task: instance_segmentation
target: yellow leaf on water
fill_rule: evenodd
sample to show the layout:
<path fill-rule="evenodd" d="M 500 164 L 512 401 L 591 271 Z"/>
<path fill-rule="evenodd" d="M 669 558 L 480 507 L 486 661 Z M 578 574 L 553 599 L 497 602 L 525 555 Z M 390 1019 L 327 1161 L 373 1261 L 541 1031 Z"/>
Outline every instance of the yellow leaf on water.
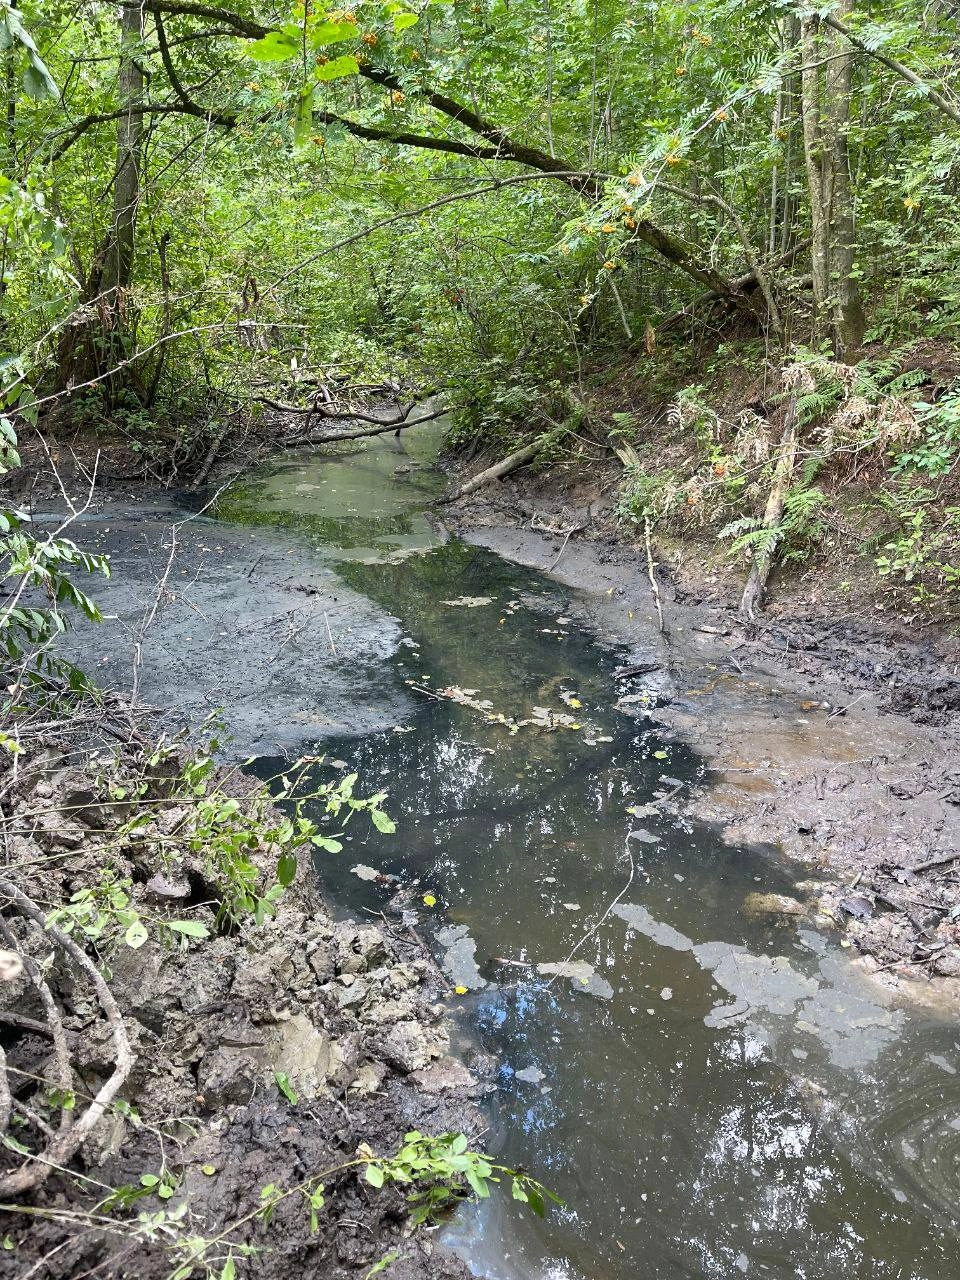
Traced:
<path fill-rule="evenodd" d="M 434 895 L 428 893 L 423 895 L 423 901 L 426 906 L 431 907 L 435 906 L 437 901 Z"/>
<path fill-rule="evenodd" d="M 455 994 L 460 995 L 467 994 L 468 988 L 461 985 L 455 986 Z"/>
<path fill-rule="evenodd" d="M 582 702 L 578 698 L 574 697 L 567 698 L 567 705 L 574 709 L 578 709 L 582 707 Z"/>

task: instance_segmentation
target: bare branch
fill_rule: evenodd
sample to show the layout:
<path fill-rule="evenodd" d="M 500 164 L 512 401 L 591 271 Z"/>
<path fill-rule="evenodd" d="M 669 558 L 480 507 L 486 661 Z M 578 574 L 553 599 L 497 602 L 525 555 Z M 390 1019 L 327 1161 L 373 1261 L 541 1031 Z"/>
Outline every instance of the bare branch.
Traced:
<path fill-rule="evenodd" d="M 114 1070 L 79 1118 L 69 1127 L 62 1128 L 43 1153 L 0 1179 L 0 1196 L 15 1196 L 34 1189 L 43 1183 L 56 1166 L 62 1166 L 68 1162 L 105 1113 L 132 1070 L 135 1060 L 119 1008 L 109 987 L 96 966 L 75 942 L 55 926 L 48 923 L 37 905 L 12 881 L 0 877 L 0 891 L 21 914 L 42 929 L 91 982 L 111 1029 L 115 1062 Z"/>

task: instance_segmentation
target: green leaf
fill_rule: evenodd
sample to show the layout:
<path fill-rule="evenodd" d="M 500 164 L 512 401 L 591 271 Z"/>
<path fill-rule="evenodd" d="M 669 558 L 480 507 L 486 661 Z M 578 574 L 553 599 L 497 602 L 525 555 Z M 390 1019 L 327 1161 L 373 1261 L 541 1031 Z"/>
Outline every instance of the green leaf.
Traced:
<path fill-rule="evenodd" d="M 394 32 L 399 32 L 409 28 L 416 24 L 419 20 L 418 15 L 408 12 L 394 14 L 393 21 Z"/>
<path fill-rule="evenodd" d="M 341 842 L 333 838 L 318 835 L 311 838 L 311 842 L 317 847 L 332 853 L 338 853 L 342 851 L 343 846 Z"/>
<path fill-rule="evenodd" d="M 385 1271 L 388 1266 L 400 1256 L 399 1251 L 394 1250 L 387 1254 L 376 1263 L 366 1274 L 363 1280 L 371 1280 L 372 1277 Z"/>
<path fill-rule="evenodd" d="M 292 883 L 295 877 L 298 863 L 295 854 L 288 852 L 284 852 L 278 860 L 276 873 L 278 882 L 281 886 L 286 887 Z"/>
<path fill-rule="evenodd" d="M 315 68 L 316 80 L 324 82 L 357 74 L 359 70 L 359 63 L 353 55 L 343 55 Z"/>
<path fill-rule="evenodd" d="M 368 1164 L 366 1168 L 365 1175 L 367 1182 L 376 1188 L 383 1187 L 385 1180 L 385 1176 L 383 1171 L 377 1164 Z"/>
<path fill-rule="evenodd" d="M 28 96 L 34 100 L 55 99 L 59 97 L 59 90 L 43 61 L 37 55 L 31 55 L 29 64 L 24 72 L 23 79 L 24 88 Z"/>
<path fill-rule="evenodd" d="M 236 1268 L 233 1256 L 231 1253 L 225 1263 L 220 1275 L 220 1280 L 235 1280 L 236 1274 Z"/>
<path fill-rule="evenodd" d="M 196 938 L 203 939 L 209 937 L 209 930 L 201 923 L 197 921 L 183 920 L 166 921 L 166 926 L 173 931 L 186 936 Z"/>
<path fill-rule="evenodd" d="M 153 1174 L 142 1174 L 139 1179 L 140 1185 L 146 1188 L 152 1188 L 158 1186 L 160 1182 L 160 1177 Z"/>
<path fill-rule="evenodd" d="M 381 832 L 387 834 L 393 834 L 396 830 L 396 824 L 390 819 L 388 815 L 381 810 L 377 809 L 373 809 L 370 813 L 371 819 L 375 827 Z"/>
<path fill-rule="evenodd" d="M 280 1091 L 292 1105 L 296 1105 L 298 1101 L 298 1096 L 290 1083 L 288 1075 L 283 1072 L 276 1071 L 274 1074 L 275 1081 Z"/>
<path fill-rule="evenodd" d="M 255 41 L 248 45 L 245 51 L 249 57 L 261 63 L 265 63 L 285 61 L 300 54 L 302 48 L 288 32 L 272 31 L 261 39 Z"/>
<path fill-rule="evenodd" d="M 357 38 L 357 27 L 355 23 L 344 22 L 340 23 L 325 21 L 318 24 L 311 31 L 309 37 L 310 47 L 314 49 L 342 41 Z"/>
<path fill-rule="evenodd" d="M 147 941 L 148 935 L 146 928 L 140 919 L 135 919 L 129 926 L 126 931 L 124 936 L 125 944 L 133 949 L 138 949 Z"/>

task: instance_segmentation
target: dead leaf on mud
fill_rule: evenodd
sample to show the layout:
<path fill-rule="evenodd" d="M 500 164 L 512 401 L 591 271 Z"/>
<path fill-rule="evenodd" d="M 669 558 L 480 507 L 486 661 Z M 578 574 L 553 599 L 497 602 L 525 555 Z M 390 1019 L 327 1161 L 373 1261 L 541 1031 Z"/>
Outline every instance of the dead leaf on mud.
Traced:
<path fill-rule="evenodd" d="M 492 597 L 479 596 L 475 597 L 464 597 L 448 600 L 444 600 L 440 603 L 448 607 L 476 608 L 488 605 L 494 602 Z"/>

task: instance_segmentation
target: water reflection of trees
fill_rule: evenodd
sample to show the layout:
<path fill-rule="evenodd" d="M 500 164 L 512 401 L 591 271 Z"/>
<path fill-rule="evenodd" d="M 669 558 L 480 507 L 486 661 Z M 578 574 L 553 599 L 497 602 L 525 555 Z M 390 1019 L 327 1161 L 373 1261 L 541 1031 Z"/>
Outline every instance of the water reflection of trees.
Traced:
<path fill-rule="evenodd" d="M 503 1057 L 506 1088 L 495 1102 L 496 1135 L 506 1159 L 525 1162 L 566 1198 L 570 1208 L 542 1224 L 510 1216 L 509 1250 L 529 1260 L 515 1274 L 539 1276 L 543 1258 L 562 1259 L 570 1275 L 728 1278 L 747 1274 L 825 1280 L 854 1274 L 884 1280 L 947 1280 L 942 1241 L 921 1213 L 895 1204 L 867 1170 L 854 1168 L 821 1120 L 815 1095 L 770 1062 L 765 1043 L 744 1024 L 708 1029 L 702 1020 L 716 1000 L 712 976 L 694 959 L 610 923 L 579 952 L 618 988 L 610 1003 L 575 994 L 563 980 L 549 990 L 525 980 L 525 971 L 492 966 L 496 955 L 559 960 L 624 881 L 629 803 L 644 804 L 659 787 L 662 773 L 691 778 L 699 767 L 693 754 L 675 747 L 665 765 L 654 759 L 643 726 L 614 714 L 610 659 L 585 635 L 544 635 L 545 622 L 564 605 L 552 591 L 513 612 L 504 607 L 532 585 L 530 577 L 481 552 L 454 543 L 402 564 L 344 564 L 343 578 L 401 619 L 420 647 L 397 658 L 399 677 L 474 688 L 510 715 L 556 702 L 561 688 L 573 689 L 613 741 L 589 747 L 577 733 L 509 733 L 446 701 L 422 703 L 412 731 L 326 744 L 362 777 L 364 790 L 388 789 L 397 835 L 357 834 L 350 857 L 420 875 L 445 906 L 442 921 L 466 921 L 478 945 L 478 962 L 499 984 L 481 997 L 481 1035 Z M 650 819 L 660 843 L 635 845 L 637 895 L 657 917 L 697 940 L 721 937 L 765 951 L 776 943 L 768 925 L 740 922 L 739 904 L 761 874 L 766 888 L 779 887 L 767 861 L 724 845 L 714 832 Z M 497 605 L 477 610 L 444 608 L 443 598 L 492 595 Z M 510 1072 L 532 1067 L 544 1074 L 541 1083 L 510 1083 Z"/>

